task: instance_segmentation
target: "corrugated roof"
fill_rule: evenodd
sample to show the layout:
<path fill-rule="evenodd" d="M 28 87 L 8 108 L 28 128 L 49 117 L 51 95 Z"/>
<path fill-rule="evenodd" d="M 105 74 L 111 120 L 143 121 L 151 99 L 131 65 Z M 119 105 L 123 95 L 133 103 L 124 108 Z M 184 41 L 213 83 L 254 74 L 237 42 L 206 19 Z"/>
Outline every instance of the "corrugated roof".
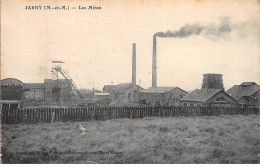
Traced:
<path fill-rule="evenodd" d="M 0 80 L 0 85 L 23 85 L 25 84 L 21 81 L 17 79 L 13 78 L 5 78 L 7 79 Z"/>
<path fill-rule="evenodd" d="M 242 85 L 236 85 L 231 88 L 227 91 L 227 95 L 228 94 L 235 99 L 238 100 L 244 96 L 250 96 L 254 94 L 255 93 L 260 90 L 260 85 L 255 85 L 247 86 L 240 84 Z"/>
<path fill-rule="evenodd" d="M 24 88 L 27 89 L 44 89 L 44 84 L 42 83 L 25 83 L 25 84 Z"/>
<path fill-rule="evenodd" d="M 212 97 L 216 94 L 222 90 L 220 89 L 208 89 L 204 88 L 202 89 L 197 89 L 188 94 L 181 99 L 181 101 L 189 101 L 204 102 L 211 98 Z"/>
<path fill-rule="evenodd" d="M 141 92 L 148 93 L 166 93 L 176 88 L 177 87 L 151 87 L 147 89 Z"/>

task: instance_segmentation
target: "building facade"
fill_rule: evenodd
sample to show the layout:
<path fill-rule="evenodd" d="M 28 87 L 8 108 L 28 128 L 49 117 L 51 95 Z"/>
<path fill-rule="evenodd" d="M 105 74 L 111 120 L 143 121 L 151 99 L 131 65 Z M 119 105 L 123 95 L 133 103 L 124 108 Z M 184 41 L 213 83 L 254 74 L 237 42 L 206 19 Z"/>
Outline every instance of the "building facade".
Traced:
<path fill-rule="evenodd" d="M 221 89 L 209 89 L 204 88 L 200 89 L 197 89 L 193 91 L 185 96 L 180 100 L 181 104 L 181 106 L 193 107 L 194 106 L 211 106 L 232 107 L 237 106 L 237 103 L 235 99 L 234 99 L 226 93 Z"/>
<path fill-rule="evenodd" d="M 138 102 L 140 92 L 144 90 L 143 88 L 138 85 L 137 85 L 130 83 L 121 83 L 123 84 L 113 85 L 105 85 L 103 88 L 103 92 L 105 93 L 109 93 L 112 101 L 117 101 L 123 103 L 127 103 Z"/>
<path fill-rule="evenodd" d="M 227 93 L 237 101 L 239 106 L 242 107 L 256 107 L 260 108 L 260 85 L 258 85 L 254 82 L 244 82 L 239 85 L 235 85 L 228 90 Z"/>
<path fill-rule="evenodd" d="M 179 106 L 180 104 L 180 99 L 187 94 L 187 92 L 177 87 L 151 87 L 141 92 L 139 100 L 140 104 L 151 105 L 155 105 L 172 106 Z"/>
<path fill-rule="evenodd" d="M 24 98 L 24 93 L 23 91 L 24 87 L 24 83 L 17 79 L 13 78 L 7 78 L 0 81 L 1 104 L 1 108 L 4 110 L 9 109 L 16 109 L 22 107 L 22 102 Z"/>

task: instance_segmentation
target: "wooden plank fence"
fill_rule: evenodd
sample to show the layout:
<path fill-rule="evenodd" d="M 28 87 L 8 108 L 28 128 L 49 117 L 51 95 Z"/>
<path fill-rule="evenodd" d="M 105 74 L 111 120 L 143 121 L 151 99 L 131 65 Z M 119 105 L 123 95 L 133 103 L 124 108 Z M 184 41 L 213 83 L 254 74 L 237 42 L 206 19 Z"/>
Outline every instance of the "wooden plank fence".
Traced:
<path fill-rule="evenodd" d="M 76 108 L 42 108 L 28 109 L 6 110 L 1 111 L 2 124 L 34 123 L 43 122 L 49 123 L 52 122 L 65 122 L 69 121 L 73 122 L 88 121 L 100 120 L 100 121 L 112 119 L 122 118 L 126 118 L 135 119 L 147 117 L 180 117 L 209 116 L 216 116 L 226 114 L 231 115 L 235 115 L 239 114 L 244 115 L 254 114 L 259 115 L 259 108 L 249 108 L 227 107 L 163 107 L 141 106 L 136 107 L 98 107 Z"/>

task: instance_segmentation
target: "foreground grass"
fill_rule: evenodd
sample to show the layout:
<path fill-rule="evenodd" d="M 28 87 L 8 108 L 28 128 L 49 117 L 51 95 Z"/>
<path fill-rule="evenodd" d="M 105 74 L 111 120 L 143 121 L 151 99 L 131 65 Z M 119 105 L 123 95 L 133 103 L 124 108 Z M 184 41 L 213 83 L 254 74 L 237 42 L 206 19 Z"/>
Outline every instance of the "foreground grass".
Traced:
<path fill-rule="evenodd" d="M 98 122 L 55 123 L 51 124 L 3 125 L 2 130 L 3 155 L 2 160 L 3 163 L 101 163 L 258 163 L 259 145 L 259 116 L 254 115 L 246 116 L 237 115 L 233 116 L 226 115 L 224 116 L 211 117 L 175 118 L 148 118 L 132 120 L 128 119 L 121 119 Z M 85 133 L 80 130 L 81 125 L 86 129 Z"/>

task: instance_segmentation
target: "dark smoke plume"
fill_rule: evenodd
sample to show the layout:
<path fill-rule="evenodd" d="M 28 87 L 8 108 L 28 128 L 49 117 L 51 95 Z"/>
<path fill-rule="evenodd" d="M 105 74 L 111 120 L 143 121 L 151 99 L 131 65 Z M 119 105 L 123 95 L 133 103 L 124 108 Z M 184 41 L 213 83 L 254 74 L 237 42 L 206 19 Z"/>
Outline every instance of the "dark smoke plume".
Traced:
<path fill-rule="evenodd" d="M 213 38 L 220 37 L 223 35 L 231 32 L 233 27 L 227 19 L 224 20 L 223 19 L 219 25 L 211 24 L 206 26 L 198 24 L 194 24 L 192 25 L 187 24 L 179 29 L 178 31 L 174 31 L 160 32 L 155 33 L 154 36 L 165 38 L 186 38 L 192 35 L 202 35 L 206 37 L 211 39 Z"/>

